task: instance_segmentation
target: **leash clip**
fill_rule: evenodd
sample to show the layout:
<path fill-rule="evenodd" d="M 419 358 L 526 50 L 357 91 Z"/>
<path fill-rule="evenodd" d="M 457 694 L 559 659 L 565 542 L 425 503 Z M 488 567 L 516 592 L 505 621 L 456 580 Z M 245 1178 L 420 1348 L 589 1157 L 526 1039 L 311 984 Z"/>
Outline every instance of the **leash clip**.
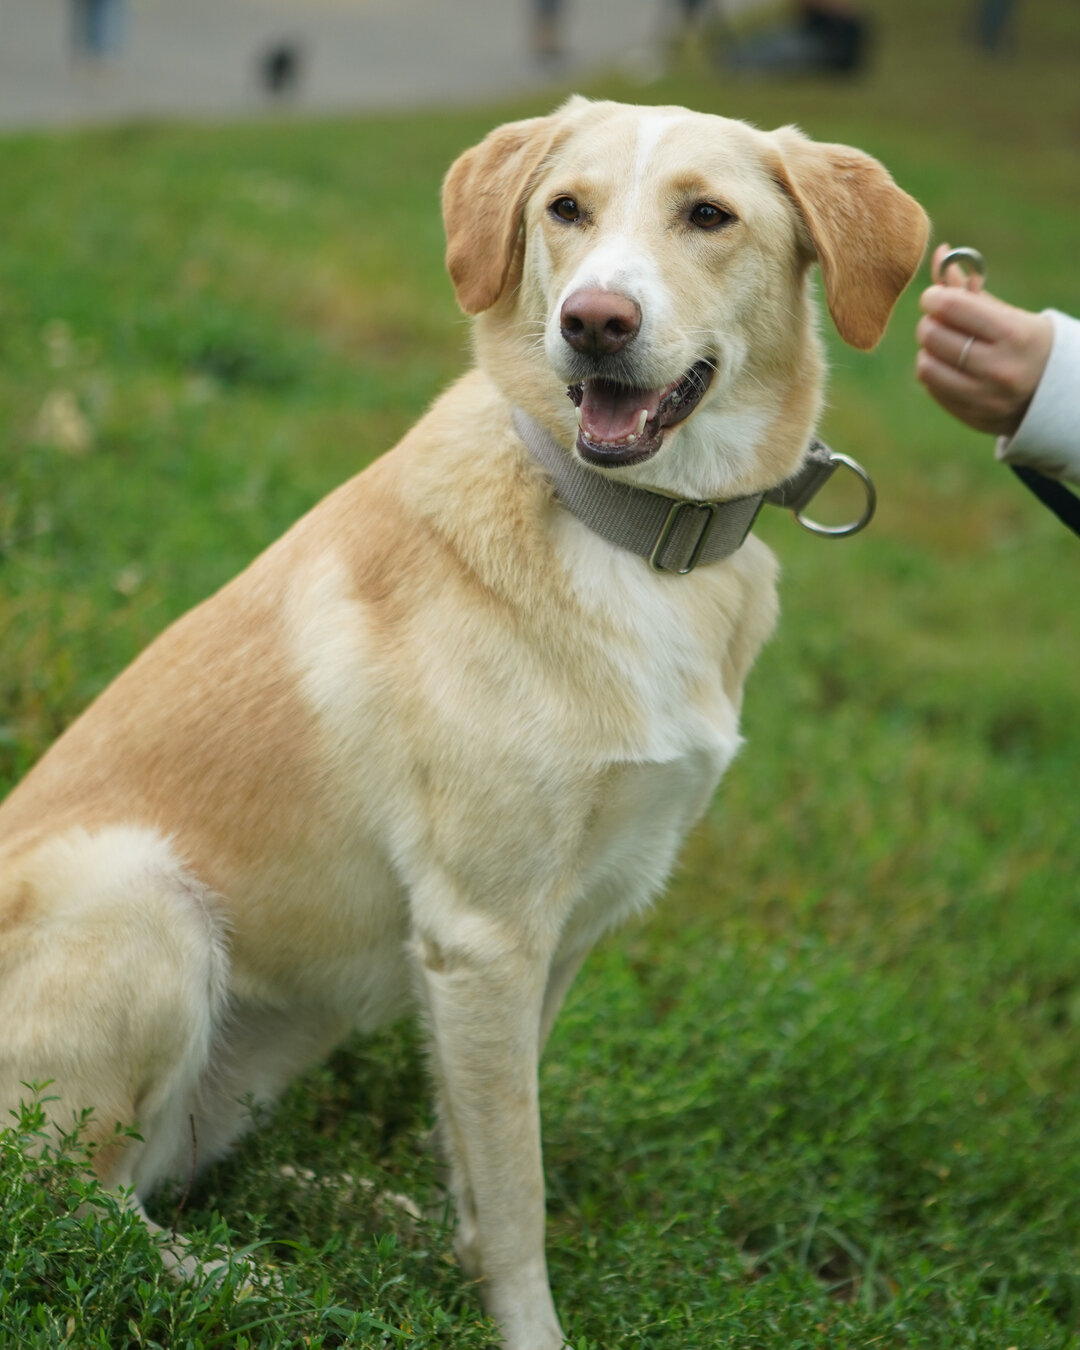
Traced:
<path fill-rule="evenodd" d="M 942 257 L 938 266 L 935 280 L 946 284 L 946 270 L 951 265 L 957 265 L 965 275 L 965 283 L 970 290 L 971 279 L 975 276 L 986 279 L 987 269 L 983 255 L 976 249 L 969 247 L 957 247 L 951 249 Z"/>

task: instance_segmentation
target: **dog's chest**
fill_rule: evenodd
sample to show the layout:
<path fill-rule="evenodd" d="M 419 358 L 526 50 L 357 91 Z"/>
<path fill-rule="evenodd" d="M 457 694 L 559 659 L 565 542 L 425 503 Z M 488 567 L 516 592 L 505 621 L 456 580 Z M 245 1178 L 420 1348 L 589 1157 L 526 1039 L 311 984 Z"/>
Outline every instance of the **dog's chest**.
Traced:
<path fill-rule="evenodd" d="M 370 609 L 350 596 L 342 568 L 326 565 L 293 614 L 294 647 L 306 695 L 334 752 L 327 771 L 335 786 L 334 816 L 344 822 L 340 848 L 351 857 L 371 840 L 410 893 L 434 876 L 451 877 L 462 901 L 514 916 L 522 907 L 563 932 L 568 943 L 582 945 L 660 890 L 686 833 L 701 813 L 738 747 L 738 696 L 725 657 L 742 624 L 745 596 L 740 578 L 655 577 L 638 558 L 614 550 L 568 518 L 557 537 L 564 586 L 546 576 L 552 598 L 543 615 L 522 607 L 489 613 L 450 605 L 441 591 L 412 614 L 407 663 L 387 667 Z M 365 912 L 378 907 L 382 888 L 361 887 Z"/>
<path fill-rule="evenodd" d="M 571 923 L 571 939 L 591 937 L 652 898 L 664 883 L 685 835 L 704 811 L 720 779 L 739 749 L 738 708 L 723 680 L 724 621 L 721 606 L 717 610 L 717 631 L 702 633 L 701 616 L 679 577 L 658 578 L 643 573 L 638 560 L 625 557 L 571 529 L 563 537 L 579 600 L 596 607 L 617 634 L 607 652 L 635 707 L 634 732 L 606 756 L 585 844 L 579 907 Z"/>
<path fill-rule="evenodd" d="M 718 738 L 667 762 L 613 764 L 604 780 L 583 851 L 580 897 L 566 934 L 571 945 L 593 941 L 599 933 L 650 902 L 663 887 L 688 831 L 702 814 L 737 747 L 738 737 Z"/>
<path fill-rule="evenodd" d="M 556 528 L 556 541 L 576 599 L 588 617 L 593 614 L 595 631 L 609 633 L 603 650 L 613 678 L 633 705 L 635 729 L 622 750 L 613 750 L 611 759 L 644 765 L 671 764 L 674 777 L 691 785 L 704 778 L 715 781 L 738 747 L 738 712 L 724 681 L 724 653 L 732 638 L 732 603 L 723 588 L 703 590 L 697 578 L 652 574 L 639 559 L 600 540 L 572 517 L 562 516 Z"/>

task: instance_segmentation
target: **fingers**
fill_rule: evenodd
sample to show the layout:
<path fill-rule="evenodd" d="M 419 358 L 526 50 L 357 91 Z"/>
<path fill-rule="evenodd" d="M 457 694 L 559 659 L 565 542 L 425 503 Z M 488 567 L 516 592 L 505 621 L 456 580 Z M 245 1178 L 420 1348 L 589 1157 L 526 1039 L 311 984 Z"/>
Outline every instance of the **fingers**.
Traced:
<path fill-rule="evenodd" d="M 936 399 L 966 406 L 974 401 L 980 387 L 980 379 L 969 369 L 957 369 L 956 361 L 938 354 L 924 344 L 916 356 L 916 375 Z"/>
<path fill-rule="evenodd" d="M 1005 311 L 1008 307 L 984 290 L 984 278 L 976 273 L 968 274 L 959 263 L 951 263 L 942 272 L 942 262 L 952 249 L 946 241 L 935 249 L 932 261 L 932 274 L 937 280 L 922 294 L 921 305 L 923 310 L 962 335 L 960 346 L 952 353 L 955 358 L 969 336 L 988 342 L 997 341 L 1004 333 Z"/>
<path fill-rule="evenodd" d="M 942 260 L 951 249 L 951 245 L 947 242 L 943 242 L 936 247 L 933 253 L 931 263 L 931 277 L 936 283 L 940 278 Z"/>
<path fill-rule="evenodd" d="M 1018 428 L 1038 382 L 1044 361 L 1029 359 L 1030 354 L 972 340 L 966 354 L 956 346 L 960 336 L 937 325 L 925 337 L 916 356 L 915 375 L 935 400 L 948 411 L 971 427 L 997 435 L 1013 435 Z M 933 323 L 925 318 L 922 323 Z"/>
<path fill-rule="evenodd" d="M 1014 311 L 1012 307 L 986 291 L 975 292 L 957 287 L 940 285 L 928 287 L 920 299 L 920 306 L 924 312 L 966 336 L 973 336 L 982 341 L 991 342 L 997 341 L 1009 335 Z"/>
<path fill-rule="evenodd" d="M 916 335 L 919 347 L 952 370 L 963 373 L 969 378 L 981 371 L 983 354 L 986 344 L 972 333 L 942 322 L 930 315 L 925 315 L 917 324 Z"/>
<path fill-rule="evenodd" d="M 957 370 L 954 365 L 923 348 L 916 354 L 916 375 L 933 399 L 949 413 L 975 430 L 1001 435 L 1011 434 L 1019 424 L 1021 408 L 988 387 L 987 382 L 967 369 Z"/>
<path fill-rule="evenodd" d="M 984 395 L 984 382 L 975 363 L 982 353 L 976 353 L 977 341 L 967 347 L 967 339 L 925 317 L 919 324 L 920 346 L 916 356 L 916 376 L 934 398 L 950 411 L 966 420 L 971 410 Z"/>
<path fill-rule="evenodd" d="M 941 265 L 950 247 L 942 243 L 933 255 L 933 273 L 938 280 L 924 291 L 920 303 L 924 314 L 917 327 L 916 375 L 934 399 L 949 412 L 975 429 L 1002 435 L 1015 434 L 1047 363 L 1053 339 L 1053 325 L 1048 316 L 1017 309 L 984 290 L 981 278 L 968 278 L 959 265 L 947 267 L 943 277 Z"/>
<path fill-rule="evenodd" d="M 993 378 L 995 382 L 1019 395 L 1030 396 L 1037 384 L 1048 359 L 1053 340 L 1053 325 L 1048 315 L 1032 313 L 1007 304 L 986 293 L 977 294 L 945 287 L 931 287 L 921 297 L 924 314 L 917 327 L 917 341 L 940 359 L 965 370 Z"/>

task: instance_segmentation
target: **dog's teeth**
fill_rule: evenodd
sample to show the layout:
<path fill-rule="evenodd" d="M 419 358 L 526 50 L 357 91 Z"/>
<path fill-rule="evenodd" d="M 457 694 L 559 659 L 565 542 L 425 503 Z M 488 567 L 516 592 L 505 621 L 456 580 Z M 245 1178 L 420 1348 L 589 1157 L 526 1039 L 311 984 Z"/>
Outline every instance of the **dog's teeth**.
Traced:
<path fill-rule="evenodd" d="M 639 410 L 639 418 L 635 434 L 635 438 L 640 437 L 644 429 L 648 419 L 648 413 L 646 409 Z"/>
<path fill-rule="evenodd" d="M 575 408 L 576 420 L 579 429 L 583 429 L 583 414 L 580 405 Z"/>

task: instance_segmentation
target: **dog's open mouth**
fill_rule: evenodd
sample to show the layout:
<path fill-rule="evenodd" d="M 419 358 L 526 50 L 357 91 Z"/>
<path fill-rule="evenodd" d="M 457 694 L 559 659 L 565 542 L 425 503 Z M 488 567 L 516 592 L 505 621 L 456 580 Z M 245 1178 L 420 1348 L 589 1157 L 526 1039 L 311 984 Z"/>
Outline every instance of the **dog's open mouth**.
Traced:
<path fill-rule="evenodd" d="M 607 467 L 625 467 L 642 462 L 659 451 L 665 429 L 682 421 L 694 410 L 708 389 L 715 371 L 712 361 L 700 360 L 677 380 L 660 389 L 642 389 L 593 377 L 569 387 L 567 393 L 577 408 L 579 431 L 577 441 L 578 452 L 587 462 Z"/>

